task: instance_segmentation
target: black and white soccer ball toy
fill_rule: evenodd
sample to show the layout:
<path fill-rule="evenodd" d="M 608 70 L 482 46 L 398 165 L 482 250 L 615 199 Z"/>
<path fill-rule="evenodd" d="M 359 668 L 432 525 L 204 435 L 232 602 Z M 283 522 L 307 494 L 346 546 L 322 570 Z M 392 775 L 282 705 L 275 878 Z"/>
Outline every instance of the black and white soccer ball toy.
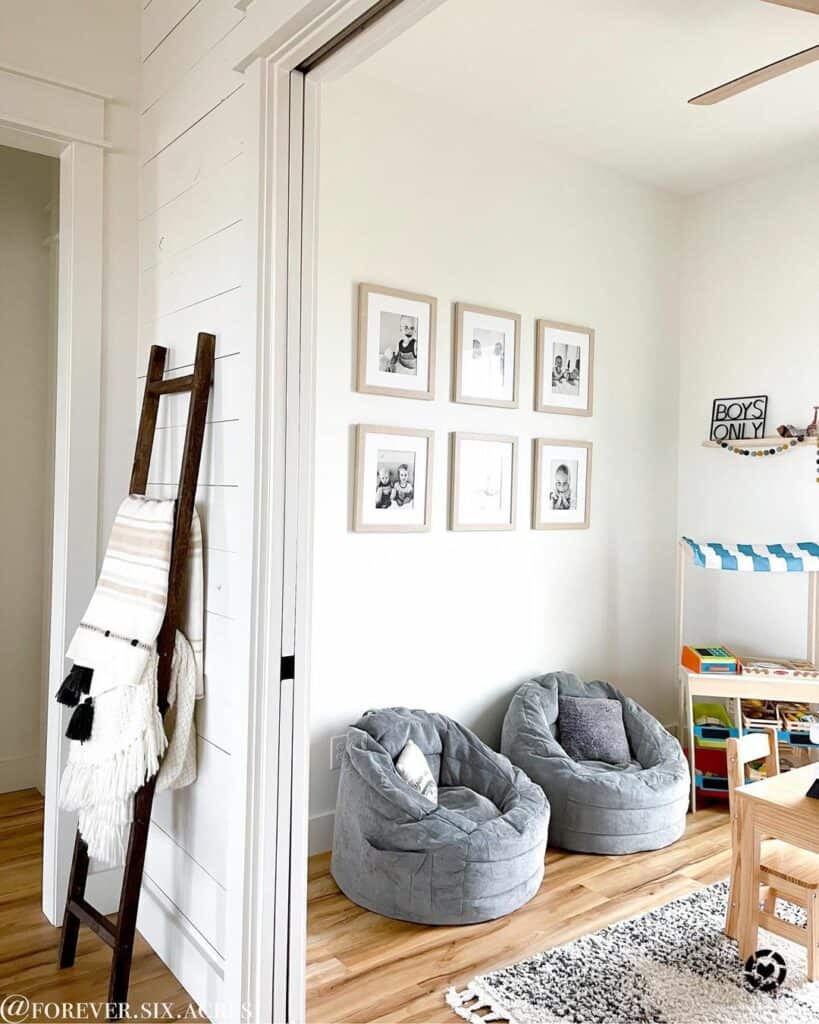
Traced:
<path fill-rule="evenodd" d="M 788 975 L 784 958 L 776 951 L 769 949 L 761 949 L 749 956 L 744 965 L 744 979 L 749 989 L 762 992 L 771 993 L 778 991 Z"/>

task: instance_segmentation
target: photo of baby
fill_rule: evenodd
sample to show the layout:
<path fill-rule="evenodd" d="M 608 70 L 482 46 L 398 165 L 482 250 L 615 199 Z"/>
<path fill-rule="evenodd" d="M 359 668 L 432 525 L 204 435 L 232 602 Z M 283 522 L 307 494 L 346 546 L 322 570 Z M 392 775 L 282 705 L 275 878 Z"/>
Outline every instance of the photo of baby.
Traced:
<path fill-rule="evenodd" d="M 577 509 L 577 495 L 578 461 L 565 459 L 551 459 L 550 478 L 552 482 L 549 497 L 549 501 L 552 511 L 569 511 Z"/>
<path fill-rule="evenodd" d="M 552 377 L 551 388 L 552 394 L 578 396 L 580 392 L 581 372 L 581 347 L 554 341 L 552 345 Z"/>
<path fill-rule="evenodd" d="M 380 314 L 379 331 L 379 372 L 418 376 L 418 338 L 419 322 L 416 316 L 382 310 Z"/>
<path fill-rule="evenodd" d="M 533 497 L 533 529 L 588 529 L 590 518 L 590 492 L 592 443 L 584 441 L 555 441 L 539 438 L 535 442 L 535 483 Z"/>
<path fill-rule="evenodd" d="M 379 449 L 377 456 L 377 472 L 375 508 L 380 510 L 414 508 L 415 452 Z"/>

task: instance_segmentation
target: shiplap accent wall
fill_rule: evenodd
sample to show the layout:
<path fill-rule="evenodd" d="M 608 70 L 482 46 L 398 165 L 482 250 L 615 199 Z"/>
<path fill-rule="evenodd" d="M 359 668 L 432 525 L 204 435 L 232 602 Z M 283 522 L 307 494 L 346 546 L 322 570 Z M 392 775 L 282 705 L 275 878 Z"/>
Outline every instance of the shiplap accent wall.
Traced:
<path fill-rule="evenodd" d="M 245 275 L 243 206 L 248 189 L 245 150 L 246 98 L 242 76 L 232 70 L 239 56 L 236 30 L 246 15 L 230 0 L 147 0 L 142 15 L 142 89 L 140 147 L 140 321 L 136 389 L 141 394 L 149 349 L 154 342 L 169 347 L 168 368 L 183 375 L 192 367 L 197 331 L 216 334 L 215 382 L 208 416 L 197 503 L 204 529 L 206 572 L 206 619 L 205 696 L 196 709 L 199 775 L 193 787 L 156 798 L 146 864 L 140 930 L 195 997 L 208 1003 L 220 998 L 227 956 L 225 911 L 228 894 L 227 858 L 231 808 L 235 803 L 231 767 L 236 725 L 235 697 L 237 685 L 247 685 L 241 657 L 247 646 L 248 612 L 250 416 L 253 387 L 243 286 Z M 148 493 L 157 496 L 174 496 L 184 435 L 187 395 L 162 400 Z"/>

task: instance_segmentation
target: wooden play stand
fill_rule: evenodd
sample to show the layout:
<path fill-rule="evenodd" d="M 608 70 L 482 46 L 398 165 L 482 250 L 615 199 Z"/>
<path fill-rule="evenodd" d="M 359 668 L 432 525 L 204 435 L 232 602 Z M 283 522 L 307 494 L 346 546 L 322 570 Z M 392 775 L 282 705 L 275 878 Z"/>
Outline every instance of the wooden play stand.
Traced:
<path fill-rule="evenodd" d="M 678 664 L 684 641 L 685 582 L 687 566 L 694 565 L 689 544 L 680 539 L 678 549 L 678 633 L 676 650 L 680 705 L 680 729 L 687 729 L 688 756 L 691 775 L 691 810 L 696 811 L 697 792 L 695 762 L 696 739 L 693 706 L 696 697 L 714 697 L 728 700 L 735 728 L 740 736 L 744 731 L 741 706 L 742 699 L 755 699 L 812 703 L 819 703 L 819 679 L 812 680 L 787 677 L 780 678 L 745 674 L 727 675 L 695 673 Z M 806 659 L 814 665 L 819 663 L 819 570 L 805 569 L 809 576 L 808 594 Z M 704 569 L 694 566 L 702 571 L 725 571 L 717 569 Z"/>

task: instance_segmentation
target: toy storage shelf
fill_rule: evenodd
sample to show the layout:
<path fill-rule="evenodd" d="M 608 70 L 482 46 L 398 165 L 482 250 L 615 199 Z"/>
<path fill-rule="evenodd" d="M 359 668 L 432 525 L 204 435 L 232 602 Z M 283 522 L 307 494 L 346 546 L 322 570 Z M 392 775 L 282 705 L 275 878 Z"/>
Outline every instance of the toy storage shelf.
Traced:
<path fill-rule="evenodd" d="M 722 738 L 717 727 L 705 727 L 709 734 L 705 736 L 694 723 L 693 705 L 696 698 L 721 698 L 727 701 L 733 725 L 730 736 L 751 731 L 743 726 L 742 700 L 749 699 L 819 704 L 819 679 L 748 674 L 695 673 L 676 663 L 676 670 L 679 682 L 680 716 L 681 727 L 687 730 L 688 757 L 691 774 L 691 810 L 696 811 L 698 776 L 703 792 L 720 791 L 717 776 L 705 777 L 695 765 L 696 739 L 717 740 L 727 738 L 727 730 L 722 728 Z M 755 545 L 750 558 L 746 545 L 739 545 L 740 555 L 733 555 L 725 545 L 701 544 L 682 538 L 678 548 L 678 629 L 677 660 L 684 643 L 685 578 L 687 565 L 692 565 L 704 571 L 769 572 L 809 575 L 808 597 L 806 659 L 814 665 L 819 664 L 819 567 L 816 554 L 817 544 L 789 545 L 788 556 L 783 556 L 782 545 Z M 796 747 L 818 748 L 805 734 L 778 729 L 777 739 Z"/>
<path fill-rule="evenodd" d="M 754 731 L 743 727 L 741 705 L 742 699 L 763 699 L 819 704 L 819 681 L 801 681 L 790 679 L 770 679 L 748 675 L 716 676 L 712 674 L 697 674 L 680 667 L 681 695 L 684 699 L 683 720 L 688 723 L 689 735 L 689 762 L 692 774 L 692 810 L 696 810 L 697 773 L 692 752 L 696 749 L 695 738 L 717 740 Z M 734 726 L 729 730 L 723 727 L 693 725 L 693 705 L 696 698 L 711 697 L 728 699 L 732 705 Z M 796 746 L 809 746 L 815 749 L 817 745 L 804 742 L 804 734 L 794 741 L 794 732 L 777 730 L 777 738 Z"/>

